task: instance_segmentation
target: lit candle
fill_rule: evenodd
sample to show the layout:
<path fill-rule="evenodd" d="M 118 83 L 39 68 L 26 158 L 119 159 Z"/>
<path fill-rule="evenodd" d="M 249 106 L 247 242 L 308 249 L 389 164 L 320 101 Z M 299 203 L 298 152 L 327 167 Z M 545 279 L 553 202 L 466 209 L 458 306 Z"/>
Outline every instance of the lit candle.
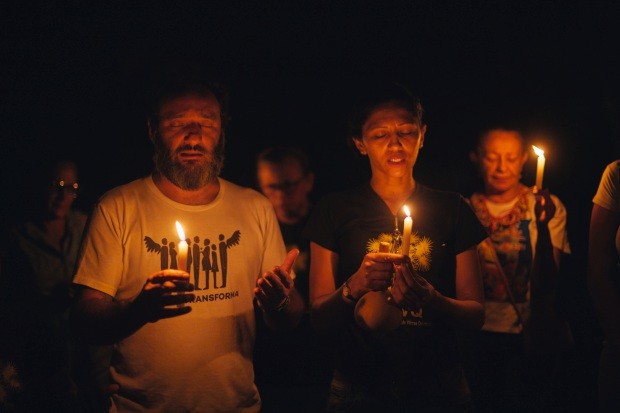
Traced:
<path fill-rule="evenodd" d="M 536 176 L 536 188 L 541 191 L 543 187 L 543 175 L 545 163 L 544 151 L 535 146 L 531 146 L 538 157 Z"/>
<path fill-rule="evenodd" d="M 176 226 L 178 234 L 180 240 L 178 244 L 177 267 L 179 269 L 185 271 L 187 270 L 188 245 L 185 239 L 185 234 L 181 225 L 177 220 L 176 222 Z"/>
<path fill-rule="evenodd" d="M 402 207 L 404 211 L 407 216 L 404 220 L 404 225 L 402 243 L 402 254 L 408 257 L 409 253 L 410 243 L 410 239 L 412 227 L 412 219 L 410 215 L 410 211 L 406 205 Z"/>

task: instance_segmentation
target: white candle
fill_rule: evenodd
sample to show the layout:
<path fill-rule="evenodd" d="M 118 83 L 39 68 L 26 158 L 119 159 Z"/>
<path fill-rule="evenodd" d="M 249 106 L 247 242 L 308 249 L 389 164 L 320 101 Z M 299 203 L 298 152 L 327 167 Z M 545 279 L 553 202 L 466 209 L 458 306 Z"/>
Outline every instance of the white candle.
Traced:
<path fill-rule="evenodd" d="M 535 146 L 532 146 L 534 151 L 538 157 L 537 167 L 536 174 L 536 188 L 541 191 L 543 187 L 543 175 L 544 171 L 545 161 L 544 151 L 539 148 Z"/>
<path fill-rule="evenodd" d="M 410 239 L 412 227 L 412 219 L 410 215 L 410 212 L 406 204 L 403 208 L 406 215 L 407 215 L 404 221 L 404 225 L 402 243 L 402 254 L 408 257 L 409 253 L 410 243 Z"/>
<path fill-rule="evenodd" d="M 182 227 L 180 223 L 176 220 L 176 226 L 178 235 L 180 239 L 179 244 L 178 242 L 177 268 L 184 271 L 187 271 L 187 263 L 188 249 L 188 245 L 185 239 L 185 235 Z"/>

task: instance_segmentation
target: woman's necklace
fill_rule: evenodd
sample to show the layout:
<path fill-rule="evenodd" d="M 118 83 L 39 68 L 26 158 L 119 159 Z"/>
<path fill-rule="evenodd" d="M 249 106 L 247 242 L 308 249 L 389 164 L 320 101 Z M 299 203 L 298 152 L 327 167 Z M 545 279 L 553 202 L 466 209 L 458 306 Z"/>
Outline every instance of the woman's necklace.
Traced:
<path fill-rule="evenodd" d="M 491 234 L 517 224 L 526 214 L 528 210 L 528 202 L 527 195 L 530 189 L 525 189 L 519 196 L 519 198 L 512 208 L 508 212 L 499 217 L 492 216 L 486 204 L 487 198 L 484 194 L 478 193 L 473 194 L 471 198 L 472 206 L 476 214 L 483 225 Z"/>

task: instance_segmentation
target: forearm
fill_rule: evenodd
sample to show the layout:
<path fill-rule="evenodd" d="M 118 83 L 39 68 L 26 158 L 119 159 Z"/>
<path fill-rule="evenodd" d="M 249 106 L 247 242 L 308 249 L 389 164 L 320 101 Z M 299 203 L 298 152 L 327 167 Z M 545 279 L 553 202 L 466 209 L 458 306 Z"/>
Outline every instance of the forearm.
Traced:
<path fill-rule="evenodd" d="M 613 279 L 614 271 L 617 271 L 615 264 L 615 257 L 610 254 L 599 253 L 591 255 L 588 266 L 588 272 L 587 283 L 593 306 L 596 312 L 599 323 L 606 339 L 613 345 L 620 347 L 620 293 L 618 285 Z"/>
<path fill-rule="evenodd" d="M 343 325 L 352 321 L 355 303 L 346 301 L 342 295 L 342 286 L 330 294 L 321 296 L 314 300 L 311 307 L 311 322 L 316 331 L 321 334 L 328 335 L 336 333 Z"/>
<path fill-rule="evenodd" d="M 481 328 L 485 320 L 485 313 L 483 304 L 474 300 L 461 300 L 447 297 L 437 292 L 435 296 L 427 305 L 426 308 L 432 318 L 440 319 L 450 325 L 460 328 L 472 329 L 476 330 Z"/>
<path fill-rule="evenodd" d="M 114 300 L 111 298 L 89 298 L 78 300 L 72 310 L 72 324 L 78 335 L 87 341 L 96 344 L 112 344 L 127 337 L 136 331 L 149 321 L 137 311 L 133 302 L 128 300 L 118 301 Z"/>
<path fill-rule="evenodd" d="M 532 296 L 531 300 L 532 310 L 535 311 L 542 305 L 549 304 L 552 300 L 544 300 L 543 297 L 552 297 L 556 290 L 559 273 L 559 258 L 562 252 L 553 247 L 549 229 L 546 224 L 538 224 L 538 237 L 534 257 L 531 278 L 531 284 Z"/>
<path fill-rule="evenodd" d="M 618 267 L 618 253 L 616 249 L 616 236 L 620 226 L 620 214 L 614 211 L 606 209 L 594 203 L 592 211 L 589 232 L 587 282 L 592 302 L 605 337 L 615 349 L 620 349 L 620 287 L 617 280 L 620 275 Z"/>

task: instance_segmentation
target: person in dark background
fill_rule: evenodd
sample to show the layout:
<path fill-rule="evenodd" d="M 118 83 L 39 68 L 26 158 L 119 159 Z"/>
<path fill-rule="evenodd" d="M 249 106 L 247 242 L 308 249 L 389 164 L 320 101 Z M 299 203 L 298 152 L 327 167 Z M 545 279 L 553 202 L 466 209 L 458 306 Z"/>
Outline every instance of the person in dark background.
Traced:
<path fill-rule="evenodd" d="M 148 108 L 149 135 L 155 151 L 153 173 L 106 192 L 93 209 L 73 282 L 77 289 L 72 315 L 75 329 L 83 337 L 93 342 L 115 343 L 110 371 L 112 380 L 119 388 L 111 397 L 113 411 L 153 410 L 157 411 L 260 412 L 261 400 L 254 381 L 252 356 L 255 334 L 254 305 L 258 305 L 266 324 L 273 328 L 291 328 L 298 322 L 303 310 L 303 302 L 289 273 L 299 250 L 286 251 L 271 204 L 255 190 L 236 185 L 219 177 L 224 158 L 225 132 L 228 119 L 227 93 L 220 84 L 209 81 L 202 72 L 180 66 L 178 72 L 162 80 Z M 195 290 L 183 262 L 178 270 L 162 267 L 160 240 L 168 239 L 168 253 L 175 249 L 177 260 L 184 258 L 178 241 L 173 247 L 171 239 L 192 239 L 210 239 L 214 259 L 222 257 L 220 248 L 228 249 L 225 263 L 219 262 L 219 269 L 228 269 L 228 279 L 224 285 L 219 274 L 208 290 Z M 278 355 L 274 353 L 273 368 L 287 368 L 276 363 Z M 219 271 L 212 261 L 210 269 Z"/>
<path fill-rule="evenodd" d="M 304 300 L 305 308 L 304 314 L 298 326 L 293 331 L 279 332 L 271 330 L 257 319 L 257 341 L 254 360 L 257 384 L 263 396 L 263 412 L 284 412 L 289 411 L 313 413 L 323 410 L 325 406 L 331 368 L 329 355 L 310 323 L 308 307 L 309 299 L 309 273 L 310 253 L 309 242 L 300 235 L 306 223 L 312 206 L 311 194 L 314 184 L 314 174 L 307 155 L 301 148 L 288 146 L 264 148 L 256 157 L 256 184 L 260 191 L 267 197 L 274 207 L 287 250 L 298 248 L 300 253 L 294 265 L 295 285 Z M 287 369 L 273 369 L 272 364 L 272 354 L 279 354 L 286 358 L 280 361 L 286 365 Z"/>
<path fill-rule="evenodd" d="M 461 328 L 480 329 L 484 320 L 482 281 L 475 246 L 486 237 L 485 231 L 464 198 L 457 193 L 430 189 L 413 177 L 413 170 L 427 133 L 421 103 L 400 85 L 384 81 L 373 85 L 364 85 L 351 114 L 349 138 L 357 153 L 369 160 L 371 179 L 353 188 L 324 196 L 314 207 L 303 234 L 311 243 L 310 287 L 311 319 L 317 331 L 328 339 L 335 355 L 335 364 L 328 401 L 328 412 L 469 411 L 470 395 L 459 357 L 456 331 Z M 369 330 L 355 322 L 354 311 L 367 294 L 390 288 L 398 319 L 392 330 Z M 402 221 L 404 203 L 413 209 L 413 228 L 408 255 L 380 252 L 380 243 L 394 241 L 395 222 Z M 405 262 L 409 270 L 397 270 L 392 284 L 393 265 Z"/>
<path fill-rule="evenodd" d="M 588 271 L 587 275 L 589 292 L 603 333 L 603 345 L 600 356 L 598 370 L 598 412 L 616 412 L 620 410 L 620 274 L 619 267 L 620 245 L 620 160 L 616 160 L 606 166 L 601 177 L 593 202 L 589 232 Z"/>
<path fill-rule="evenodd" d="M 105 393 L 108 385 L 107 368 L 109 362 L 110 348 L 105 346 L 90 346 L 77 340 L 71 332 L 69 324 L 69 308 L 75 292 L 71 284 L 87 214 L 73 205 L 79 193 L 78 168 L 74 161 L 52 159 L 37 165 L 38 169 L 30 172 L 25 182 L 26 194 L 23 206 L 25 221 L 15 225 L 7 237 L 3 237 L 2 260 L 3 271 L 0 275 L 0 302 L 3 318 L 0 329 L 4 349 L 9 345 L 18 376 L 23 382 L 23 399 L 19 404 L 20 408 L 37 410 L 43 408 L 58 411 L 81 409 L 94 412 L 107 410 Z"/>
<path fill-rule="evenodd" d="M 470 157 L 477 167 L 482 183 L 482 189 L 473 193 L 468 200 L 490 237 L 478 246 L 485 289 L 485 323 L 481 332 L 477 333 L 471 346 L 477 356 L 470 364 L 470 375 L 476 410 L 482 411 L 514 411 L 556 408 L 561 400 L 550 392 L 556 381 L 557 367 L 574 344 L 572 334 L 565 320 L 558 316 L 557 287 L 562 281 L 561 260 L 570 250 L 566 226 L 567 213 L 563 203 L 547 189 L 526 187 L 522 182 L 522 170 L 529 156 L 530 147 L 518 130 L 502 124 L 482 130 Z M 540 341 L 540 332 L 550 336 L 551 340 Z"/>
<path fill-rule="evenodd" d="M 258 188 L 270 201 L 274 208 L 287 249 L 294 248 L 299 248 L 300 252 L 294 268 L 296 275 L 296 285 L 301 294 L 307 299 L 308 289 L 307 273 L 309 265 L 309 249 L 308 242 L 301 237 L 301 231 L 305 225 L 312 206 L 311 194 L 314 187 L 314 173 L 311 169 L 309 160 L 305 152 L 299 148 L 289 147 L 272 147 L 262 151 L 257 155 L 256 166 L 256 181 Z"/>

